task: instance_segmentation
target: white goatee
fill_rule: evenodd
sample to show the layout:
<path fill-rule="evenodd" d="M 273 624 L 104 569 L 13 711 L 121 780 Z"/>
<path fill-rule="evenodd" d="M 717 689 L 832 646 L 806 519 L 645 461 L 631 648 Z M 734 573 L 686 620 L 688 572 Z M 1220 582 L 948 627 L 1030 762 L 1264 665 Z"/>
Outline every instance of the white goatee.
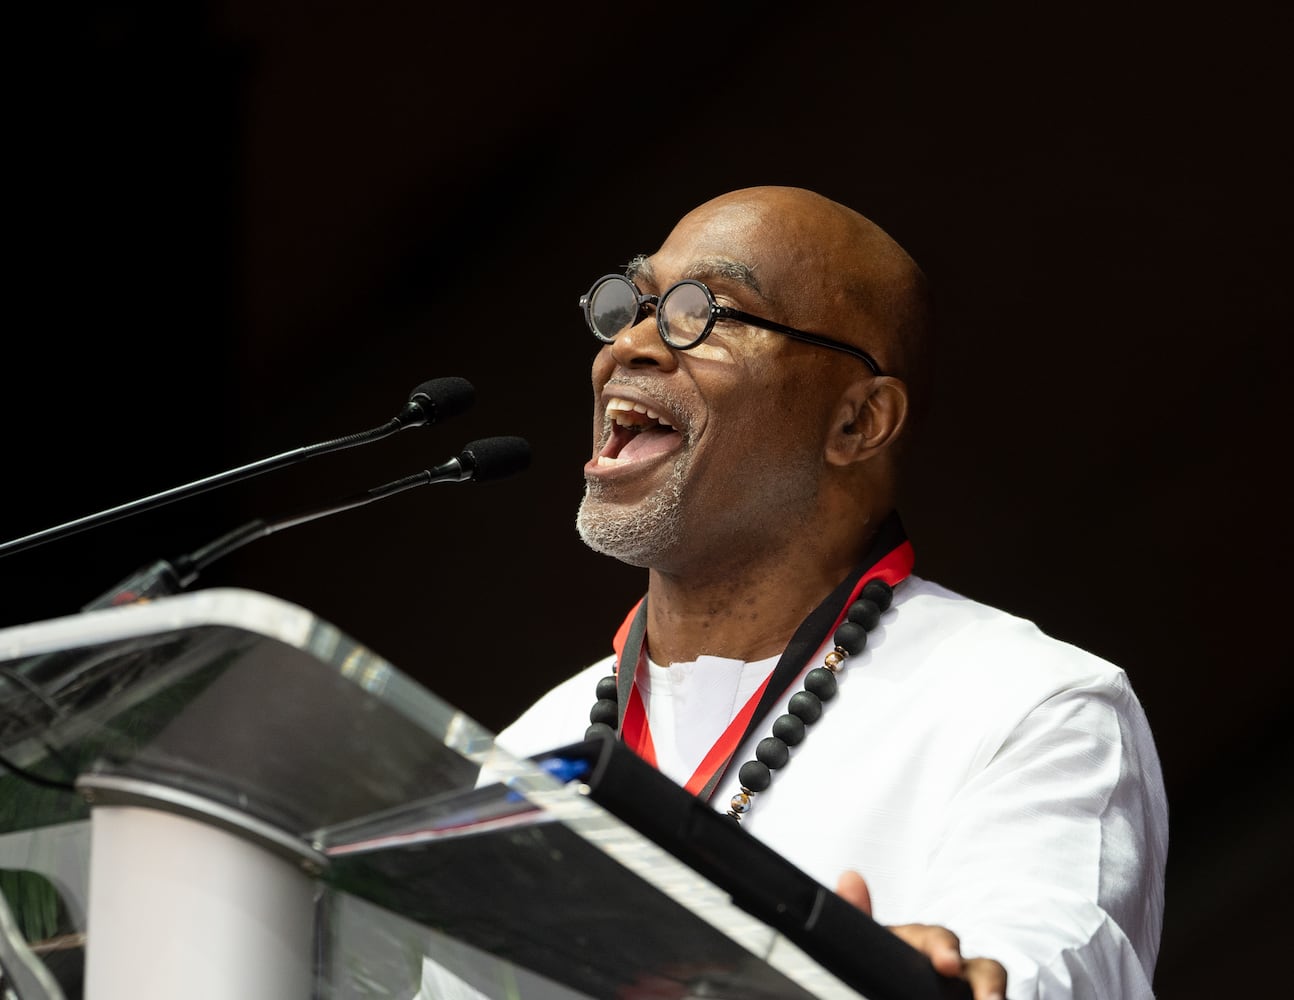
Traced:
<path fill-rule="evenodd" d="M 680 522 L 685 474 L 681 463 L 676 463 L 666 483 L 641 501 L 632 505 L 617 504 L 606 500 L 604 484 L 596 480 L 587 482 L 585 493 L 578 510 L 576 527 L 581 539 L 592 549 L 631 565 L 643 567 L 651 565 L 657 556 L 678 544 L 680 536 Z"/>

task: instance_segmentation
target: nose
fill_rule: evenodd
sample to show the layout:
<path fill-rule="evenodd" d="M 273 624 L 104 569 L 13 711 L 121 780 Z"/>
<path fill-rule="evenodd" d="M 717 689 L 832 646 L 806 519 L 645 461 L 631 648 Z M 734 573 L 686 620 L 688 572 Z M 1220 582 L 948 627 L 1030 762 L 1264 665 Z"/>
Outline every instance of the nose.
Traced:
<path fill-rule="evenodd" d="M 643 316 L 637 323 L 617 335 L 615 341 L 607 347 L 617 363 L 626 368 L 654 367 L 670 371 L 677 366 L 678 352 L 665 343 L 660 335 L 654 307 L 643 310 Z"/>

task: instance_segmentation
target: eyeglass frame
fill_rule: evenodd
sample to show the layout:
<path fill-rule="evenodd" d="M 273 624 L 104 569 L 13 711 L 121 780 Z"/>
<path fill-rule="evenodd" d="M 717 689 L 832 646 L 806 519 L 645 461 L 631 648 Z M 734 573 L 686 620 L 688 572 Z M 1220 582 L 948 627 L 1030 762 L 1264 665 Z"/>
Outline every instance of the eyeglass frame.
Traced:
<path fill-rule="evenodd" d="M 609 280 L 619 281 L 629 286 L 636 298 L 636 312 L 625 330 L 641 322 L 645 307 L 650 305 L 655 313 L 658 333 L 666 346 L 679 350 L 691 350 L 707 339 L 718 319 L 732 319 L 758 328 L 780 333 L 801 342 L 843 352 L 863 362 L 876 377 L 884 374 L 878 363 L 867 351 L 824 336 L 807 332 L 731 307 L 719 305 L 708 285 L 698 279 L 683 279 L 671 285 L 658 295 L 642 293 L 631 279 L 621 274 L 612 273 L 600 276 L 580 299 L 580 305 L 589 329 L 600 342 L 612 345 L 616 337 L 607 337 L 598 331 L 594 322 L 591 305 L 594 293 Z M 709 315 L 701 333 L 687 345 L 671 342 L 665 330 L 659 303 L 678 287 L 687 284 L 698 286 L 704 292 L 709 305 Z"/>

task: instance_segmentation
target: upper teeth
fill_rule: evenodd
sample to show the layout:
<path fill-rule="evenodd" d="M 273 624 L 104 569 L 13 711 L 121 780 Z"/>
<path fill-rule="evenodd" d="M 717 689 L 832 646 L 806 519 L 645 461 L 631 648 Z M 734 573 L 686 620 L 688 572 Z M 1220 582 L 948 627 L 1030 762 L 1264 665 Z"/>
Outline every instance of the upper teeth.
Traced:
<path fill-rule="evenodd" d="M 633 412 L 643 414 L 651 420 L 655 421 L 664 426 L 672 428 L 672 423 L 658 412 L 644 404 L 633 402 L 623 399 L 616 398 L 608 401 L 606 408 L 609 417 L 617 423 L 624 425 L 631 422 L 620 419 L 616 414 Z"/>

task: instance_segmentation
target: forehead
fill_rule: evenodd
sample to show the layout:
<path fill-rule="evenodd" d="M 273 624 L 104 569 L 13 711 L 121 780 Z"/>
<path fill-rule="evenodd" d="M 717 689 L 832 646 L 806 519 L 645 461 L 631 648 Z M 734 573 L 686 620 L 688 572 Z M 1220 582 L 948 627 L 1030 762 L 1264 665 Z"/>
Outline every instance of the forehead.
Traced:
<path fill-rule="evenodd" d="M 720 201 L 701 206 L 682 218 L 659 249 L 643 262 L 643 272 L 661 286 L 686 277 L 742 285 L 766 302 L 821 297 L 835 269 L 830 264 L 830 237 L 813 213 L 756 201 Z"/>

